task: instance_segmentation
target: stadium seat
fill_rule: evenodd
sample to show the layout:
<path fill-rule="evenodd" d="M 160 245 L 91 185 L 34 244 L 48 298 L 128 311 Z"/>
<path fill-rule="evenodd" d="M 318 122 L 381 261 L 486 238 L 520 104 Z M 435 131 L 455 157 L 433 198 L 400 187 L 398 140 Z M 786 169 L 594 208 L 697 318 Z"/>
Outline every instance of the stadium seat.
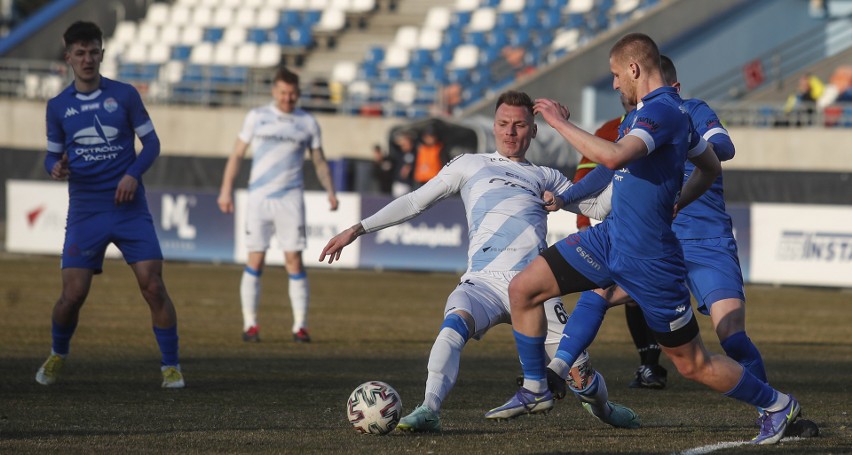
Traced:
<path fill-rule="evenodd" d="M 214 8 L 210 22 L 212 26 L 225 28 L 234 24 L 236 19 L 235 11 L 233 8 L 226 6 L 221 6 Z M 253 12 L 253 10 L 249 8 L 244 8 L 243 11 Z"/>
<path fill-rule="evenodd" d="M 234 20 L 235 24 L 246 28 L 258 26 L 257 10 L 253 8 L 244 7 L 236 10 L 236 16 Z M 273 16 L 277 18 L 277 14 Z M 270 27 L 274 25 L 274 23 L 269 26 Z"/>
<path fill-rule="evenodd" d="M 159 35 L 158 42 L 165 44 L 172 45 L 180 43 L 180 38 L 181 28 L 179 27 L 166 26 L 161 28 Z"/>
<path fill-rule="evenodd" d="M 308 0 L 288 0 L 286 5 L 288 9 L 298 11 L 303 11 L 308 9 L 308 4 L 309 4 Z"/>
<path fill-rule="evenodd" d="M 449 8 L 440 6 L 433 6 L 428 11 L 423 24 L 423 28 L 441 31 L 446 29 L 449 25 L 451 20 L 451 12 Z"/>
<path fill-rule="evenodd" d="M 202 42 L 204 38 L 204 29 L 200 27 L 192 25 L 190 25 L 182 28 L 179 41 L 180 44 L 192 46 Z"/>
<path fill-rule="evenodd" d="M 335 63 L 331 72 L 330 81 L 339 83 L 345 86 L 354 81 L 357 76 L 358 70 L 358 66 L 356 62 L 350 61 L 340 61 Z"/>
<path fill-rule="evenodd" d="M 580 30 L 576 28 L 564 29 L 558 32 L 557 33 L 551 45 L 551 50 L 556 50 L 560 49 L 569 52 L 573 51 L 579 46 Z"/>
<path fill-rule="evenodd" d="M 225 28 L 221 41 L 221 42 L 230 44 L 234 45 L 246 42 L 248 38 L 246 29 L 239 25 L 231 25 Z"/>
<path fill-rule="evenodd" d="M 220 41 L 224 34 L 224 29 L 217 27 L 205 27 L 203 33 L 203 41 L 215 43 Z"/>
<path fill-rule="evenodd" d="M 526 0 L 501 0 L 497 6 L 497 10 L 502 13 L 518 13 L 526 8 Z"/>
<path fill-rule="evenodd" d="M 245 42 L 237 46 L 235 52 L 234 65 L 249 67 L 255 66 L 258 58 L 258 44 L 254 42 Z"/>
<path fill-rule="evenodd" d="M 191 14 L 190 23 L 203 27 L 213 26 L 213 12 L 210 7 L 202 6 L 198 6 L 193 8 Z"/>
<path fill-rule="evenodd" d="M 260 67 L 271 67 L 279 65 L 281 61 L 281 46 L 276 43 L 267 42 L 260 45 L 257 56 L 257 60 L 255 66 Z"/>
<path fill-rule="evenodd" d="M 414 82 L 408 81 L 401 81 L 395 83 L 392 88 L 391 99 L 394 103 L 400 104 L 404 106 L 409 106 L 415 103 L 417 91 L 417 86 Z"/>
<path fill-rule="evenodd" d="M 256 15 L 255 20 L 253 27 L 261 28 L 266 29 L 270 29 L 276 26 L 279 22 L 279 12 L 277 9 L 269 7 L 265 7 L 258 10 Z"/>
<path fill-rule="evenodd" d="M 441 30 L 429 28 L 423 28 L 420 32 L 417 43 L 417 48 L 433 51 L 440 47 L 443 38 Z"/>
<path fill-rule="evenodd" d="M 170 24 L 170 5 L 163 3 L 152 3 L 146 12 L 145 21 L 150 24 L 162 26 L 163 25 Z"/>
<path fill-rule="evenodd" d="M 280 13 L 280 24 L 288 26 L 299 26 L 302 22 L 302 18 L 300 12 L 294 9 L 288 9 L 290 10 L 285 10 Z"/>
<path fill-rule="evenodd" d="M 179 61 L 188 61 L 192 50 L 192 46 L 184 45 L 173 45 L 171 48 L 171 53 L 170 60 Z"/>
<path fill-rule="evenodd" d="M 178 82 L 182 79 L 183 75 L 184 63 L 179 61 L 171 60 L 161 66 L 159 74 L 159 79 L 170 84 L 174 84 Z"/>
<path fill-rule="evenodd" d="M 467 31 L 478 32 L 491 32 L 494 28 L 496 24 L 496 19 L 497 17 L 495 8 L 479 8 L 473 12 L 469 23 L 467 27 Z"/>
<path fill-rule="evenodd" d="M 448 66 L 448 69 L 452 70 L 463 69 L 467 70 L 476 67 L 479 59 L 479 47 L 469 44 L 465 44 L 456 48 L 453 57 Z"/>
<path fill-rule="evenodd" d="M 402 26 L 397 29 L 393 42 L 393 47 L 409 50 L 417 47 L 419 43 L 419 30 L 417 26 L 412 26 Z"/>
<path fill-rule="evenodd" d="M 191 9 L 187 6 L 178 3 L 172 6 L 170 15 L 169 19 L 169 23 L 174 26 L 183 26 L 191 24 Z"/>
<path fill-rule="evenodd" d="M 171 47 L 169 44 L 161 42 L 149 44 L 147 59 L 146 58 L 147 62 L 157 64 L 163 64 L 170 60 L 171 56 Z"/>
<path fill-rule="evenodd" d="M 313 31 L 320 33 L 332 34 L 340 32 L 346 27 L 346 18 L 344 10 L 329 8 L 324 10 L 323 10 L 319 20 L 313 27 Z"/>
<path fill-rule="evenodd" d="M 209 65 L 213 60 L 214 44 L 210 42 L 202 42 L 193 47 L 189 57 L 189 62 L 198 65 Z"/>
<path fill-rule="evenodd" d="M 125 63 L 138 64 L 147 62 L 148 56 L 148 43 L 137 42 L 130 44 L 120 58 L 121 63 Z"/>
<path fill-rule="evenodd" d="M 120 21 L 117 25 L 111 39 L 114 46 L 117 42 L 123 46 L 136 41 L 137 27 L 137 23 L 130 21 Z"/>
<path fill-rule="evenodd" d="M 350 6 L 348 11 L 353 13 L 360 14 L 366 13 L 374 11 L 377 7 L 376 0 L 351 0 Z"/>
<path fill-rule="evenodd" d="M 149 44 L 157 42 L 159 38 L 159 26 L 146 22 L 141 22 L 137 27 L 135 42 L 139 42 Z"/>
<path fill-rule="evenodd" d="M 218 43 L 214 47 L 212 61 L 213 65 L 219 65 L 228 66 L 236 64 L 235 44 L 229 43 L 223 41 Z"/>
<path fill-rule="evenodd" d="M 480 7 L 480 0 L 456 0 L 455 4 L 454 9 L 457 12 L 472 11 Z"/>
<path fill-rule="evenodd" d="M 410 58 L 410 51 L 405 48 L 392 45 L 386 51 L 384 59 L 382 63 L 382 67 L 387 68 L 401 68 L 408 65 Z"/>

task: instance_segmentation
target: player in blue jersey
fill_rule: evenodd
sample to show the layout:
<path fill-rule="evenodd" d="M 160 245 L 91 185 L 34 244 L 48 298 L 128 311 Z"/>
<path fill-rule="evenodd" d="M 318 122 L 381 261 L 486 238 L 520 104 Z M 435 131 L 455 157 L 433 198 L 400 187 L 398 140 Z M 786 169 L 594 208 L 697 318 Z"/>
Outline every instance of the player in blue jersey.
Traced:
<path fill-rule="evenodd" d="M 741 364 L 759 379 L 768 382 L 763 361 L 759 351 L 747 335 L 745 329 L 745 300 L 742 275 L 730 217 L 725 210 L 722 175 L 720 174 L 709 190 L 693 203 L 678 212 L 672 227 L 682 246 L 687 268 L 687 283 L 692 294 L 697 299 L 699 312 L 710 316 L 721 345 L 727 355 Z M 715 113 L 706 103 L 697 99 L 688 99 L 684 104 L 698 133 L 713 145 L 713 149 L 721 162 L 734 158 L 735 148 L 728 133 Z M 643 341 L 654 343 L 653 334 L 648 340 L 646 324 L 641 310 L 631 302 L 626 308 L 628 323 L 635 343 L 641 352 Z M 645 358 L 636 373 L 635 383 L 641 386 L 653 384 L 654 372 L 660 366 L 650 358 Z M 665 82 L 679 90 L 680 86 L 674 64 L 667 56 L 661 56 L 661 66 Z M 685 179 L 691 173 L 692 165 L 686 162 Z"/>
<path fill-rule="evenodd" d="M 162 354 L 161 366 L 162 388 L 183 388 L 185 384 L 178 360 L 178 341 L 176 312 L 162 279 L 163 257 L 149 210 L 141 177 L 159 155 L 160 144 L 152 122 L 136 89 L 129 85 L 102 77 L 99 72 L 103 57 L 102 32 L 95 23 L 78 21 L 64 32 L 65 60 L 74 73 L 74 83 L 48 102 L 46 117 L 48 147 L 44 167 L 54 180 L 68 180 L 70 200 L 62 258 L 62 291 L 52 313 L 52 352 L 36 374 L 36 381 L 44 385 L 54 384 L 58 379 L 68 353 L 70 342 L 78 323 L 80 310 L 86 300 L 94 275 L 101 273 L 106 249 L 110 243 L 116 245 L 135 274 L 143 296 L 150 307 L 154 334 Z M 137 156 L 134 142 L 137 135 L 143 148 Z"/>
<path fill-rule="evenodd" d="M 555 209 L 553 194 L 569 187 L 572 183 L 557 170 L 534 165 L 526 160 L 526 152 L 536 133 L 531 99 L 524 93 L 508 91 L 498 98 L 493 129 L 497 148 L 495 153 L 461 155 L 452 161 L 422 187 L 393 201 L 373 215 L 332 238 L 321 253 L 320 262 L 328 256 L 329 263 L 338 260 L 343 249 L 361 235 L 387 228 L 413 218 L 438 201 L 456 193 L 460 194 L 465 207 L 469 228 L 468 269 L 446 302 L 444 319 L 429 356 L 427 380 L 422 404 L 399 421 L 399 430 L 422 432 L 441 430 L 440 415 L 443 402 L 455 384 L 458 375 L 461 351 L 470 339 L 479 339 L 496 324 L 511 323 L 507 290 L 510 280 L 545 247 L 547 213 Z M 571 369 L 570 386 L 587 411 L 600 420 L 615 427 L 634 428 L 639 426 L 639 418 L 632 410 L 610 402 L 603 377 L 592 369 L 587 355 L 579 355 Z M 561 300 L 554 297 L 545 303 L 548 353 L 555 352 L 566 320 Z M 599 219 L 610 211 L 608 204 L 598 204 L 596 197 L 573 204 L 572 211 L 582 210 L 586 215 Z"/>
<path fill-rule="evenodd" d="M 617 171 L 613 178 L 612 212 L 601 224 L 567 238 L 547 249 L 511 281 L 509 291 L 514 332 L 524 371 L 524 385 L 508 402 L 485 415 L 490 418 L 509 418 L 535 411 L 541 403 L 554 400 L 546 376 L 564 377 L 580 349 L 584 349 L 593 341 L 609 303 L 598 293 L 583 293 L 568 321 L 555 358 L 545 367 L 543 310 L 541 302 L 554 296 L 601 288 L 606 295 L 615 283 L 638 302 L 657 340 L 682 375 L 726 395 L 765 409 L 763 424 L 753 443 L 766 444 L 780 441 L 788 425 L 801 411 L 794 397 L 776 391 L 729 357 L 709 353 L 704 346 L 690 304 L 682 249 L 671 227 L 673 215 L 708 190 L 721 170 L 719 160 L 703 138 L 697 137 L 675 88 L 665 85 L 661 71 L 659 49 L 649 36 L 633 32 L 621 38 L 610 51 L 610 68 L 613 75 L 613 88 L 638 105 L 625 134 L 615 143 L 593 136 L 565 120 L 562 106 L 551 100 L 536 100 L 536 112 L 587 158 Z M 684 163 L 688 158 L 696 167 L 684 185 L 683 181 Z"/>
<path fill-rule="evenodd" d="M 338 202 L 328 165 L 323 152 L 319 126 L 314 117 L 297 106 L 300 93 L 298 76 L 282 67 L 274 75 L 271 92 L 274 102 L 251 110 L 247 115 L 224 171 L 218 204 L 223 213 L 233 213 L 233 184 L 243 159 L 251 145 L 253 155 L 247 200 L 246 229 L 247 262 L 241 279 L 240 292 L 243 317 L 243 341 L 259 342 L 258 312 L 260 293 L 260 281 L 265 261 L 265 256 L 273 234 L 284 252 L 285 266 L 289 276 L 288 292 L 293 314 L 292 335 L 295 342 L 303 343 L 311 341 L 307 325 L 309 290 L 307 275 L 303 264 L 302 253 L 306 246 L 303 163 L 306 150 L 310 150 L 316 174 L 322 186 L 326 189 L 331 211 L 337 210 Z"/>

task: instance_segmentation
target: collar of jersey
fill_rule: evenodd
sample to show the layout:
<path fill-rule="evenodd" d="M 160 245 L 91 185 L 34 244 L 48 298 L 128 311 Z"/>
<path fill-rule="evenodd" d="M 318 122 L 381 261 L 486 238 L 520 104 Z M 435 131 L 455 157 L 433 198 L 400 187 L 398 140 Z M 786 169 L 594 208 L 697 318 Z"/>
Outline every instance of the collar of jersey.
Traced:
<path fill-rule="evenodd" d="M 101 75 L 99 84 L 98 89 L 88 93 L 84 93 L 77 91 L 73 80 L 69 87 L 69 94 L 80 100 L 84 101 L 88 101 L 97 98 L 109 84 L 110 80 Z"/>
<path fill-rule="evenodd" d="M 645 103 L 655 97 L 665 94 L 672 94 L 677 95 L 677 89 L 673 87 L 667 86 L 663 86 L 654 90 L 642 98 L 638 104 L 636 110 L 641 109 Z"/>

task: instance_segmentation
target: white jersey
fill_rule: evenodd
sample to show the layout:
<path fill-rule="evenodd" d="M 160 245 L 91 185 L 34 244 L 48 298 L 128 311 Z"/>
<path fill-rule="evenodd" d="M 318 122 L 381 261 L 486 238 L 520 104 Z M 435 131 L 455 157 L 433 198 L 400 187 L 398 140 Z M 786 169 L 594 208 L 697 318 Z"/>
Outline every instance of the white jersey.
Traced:
<path fill-rule="evenodd" d="M 319 125 L 313 116 L 301 109 L 296 109 L 290 114 L 282 112 L 271 104 L 253 109 L 247 115 L 239 135 L 240 140 L 251 145 L 253 156 L 248 189 L 250 199 L 275 199 L 295 190 L 301 191 L 303 187 L 303 165 L 306 150 L 321 148 L 321 137 Z"/>
<path fill-rule="evenodd" d="M 461 155 L 446 165 L 439 174 L 418 190 L 394 201 L 371 217 L 361 222 L 368 233 L 412 218 L 439 200 L 457 192 L 461 195 L 466 211 L 469 235 L 468 271 L 504 272 L 523 270 L 546 246 L 547 212 L 543 207 L 543 193 L 547 191 L 558 194 L 570 187 L 572 183 L 557 170 L 528 163 L 514 162 L 496 153 Z"/>

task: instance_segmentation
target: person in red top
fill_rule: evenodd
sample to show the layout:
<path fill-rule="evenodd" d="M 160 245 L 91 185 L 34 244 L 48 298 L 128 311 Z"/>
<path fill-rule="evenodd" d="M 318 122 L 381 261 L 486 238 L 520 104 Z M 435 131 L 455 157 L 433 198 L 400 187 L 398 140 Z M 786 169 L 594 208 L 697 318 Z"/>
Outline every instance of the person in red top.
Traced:
<path fill-rule="evenodd" d="M 622 94 L 621 103 L 625 110 L 625 115 L 609 120 L 595 131 L 594 135 L 615 143 L 618 138 L 619 132 L 618 128 L 627 113 L 633 110 L 636 106 L 627 101 Z M 577 166 L 573 180 L 575 183 L 581 179 L 596 167 L 597 163 L 593 162 L 584 156 L 582 156 L 580 161 Z M 583 231 L 589 228 L 591 224 L 590 219 L 583 215 L 577 214 L 577 227 L 578 231 Z"/>

